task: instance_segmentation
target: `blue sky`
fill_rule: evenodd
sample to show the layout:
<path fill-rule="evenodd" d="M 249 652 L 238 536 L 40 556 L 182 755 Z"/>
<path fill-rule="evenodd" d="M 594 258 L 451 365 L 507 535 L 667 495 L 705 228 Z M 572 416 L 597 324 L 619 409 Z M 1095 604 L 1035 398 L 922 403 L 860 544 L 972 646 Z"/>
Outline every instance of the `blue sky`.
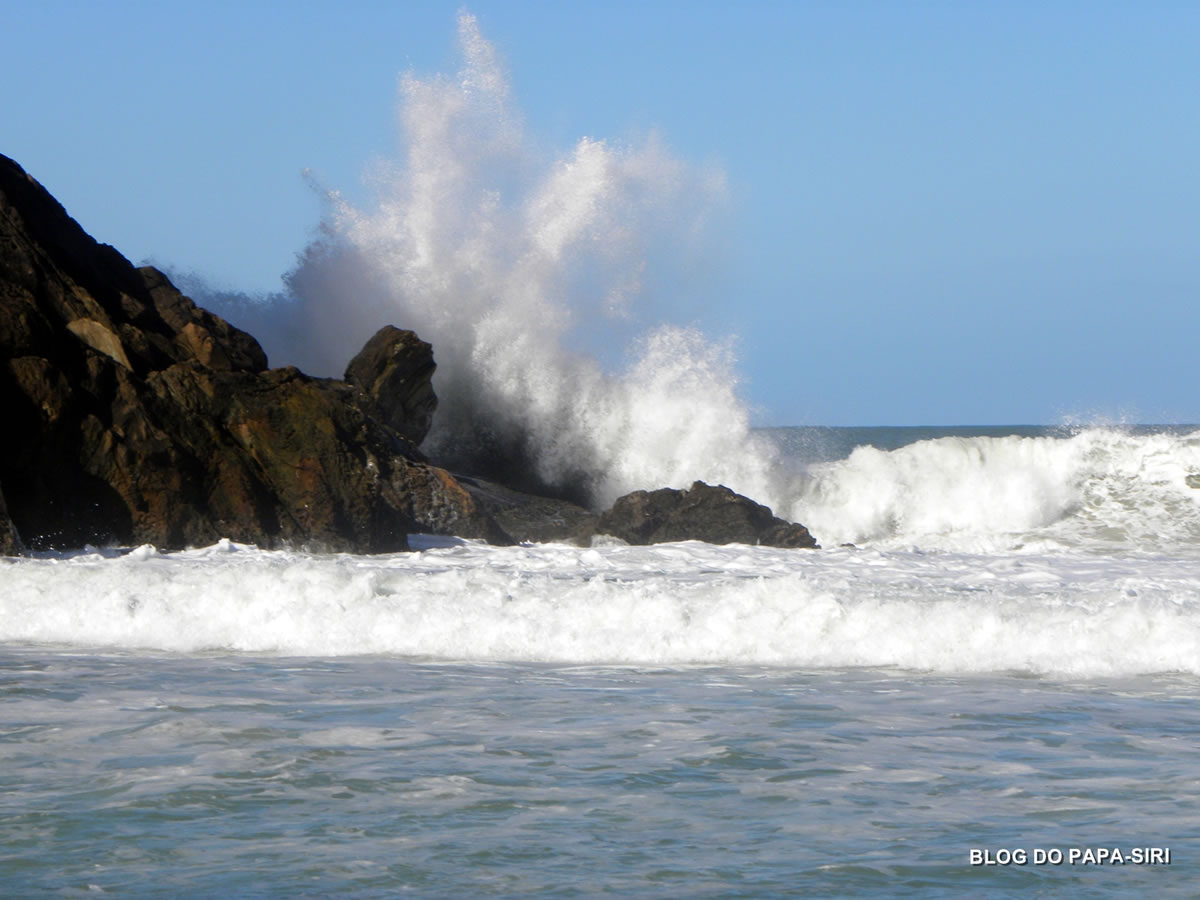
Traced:
<path fill-rule="evenodd" d="M 605 3 L 565 9 L 541 3 L 481 2 L 469 6 L 506 63 L 528 130 L 565 151 L 584 134 L 619 141 L 654 131 L 684 160 L 724 170 L 731 202 L 722 214 L 718 269 L 704 290 L 671 302 L 677 314 L 716 335 L 735 332 L 745 392 L 761 424 L 930 424 L 1055 423 L 1065 419 L 1200 422 L 1194 359 L 1200 326 L 1200 53 L 1200 8 L 1188 4 L 1022 3 Z M 274 290 L 320 222 L 320 202 L 300 173 L 310 168 L 322 184 L 365 199 L 359 180 L 370 160 L 395 154 L 397 75 L 454 71 L 456 3 L 0 2 L 4 36 L 0 80 L 7 86 L 0 146 L 51 190 L 88 231 L 134 259 L 197 272 L 220 286 L 254 292 Z"/>

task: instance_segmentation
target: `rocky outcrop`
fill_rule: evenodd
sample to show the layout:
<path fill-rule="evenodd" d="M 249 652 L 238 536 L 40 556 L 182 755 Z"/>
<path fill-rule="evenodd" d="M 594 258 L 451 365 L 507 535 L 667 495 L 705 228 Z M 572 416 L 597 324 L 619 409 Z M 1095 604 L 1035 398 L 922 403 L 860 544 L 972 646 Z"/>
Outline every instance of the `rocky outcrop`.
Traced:
<path fill-rule="evenodd" d="M 713 486 L 697 481 L 688 490 L 666 489 L 651 491 L 637 491 L 619 498 L 610 510 L 601 515 L 596 526 L 597 532 L 618 537 L 631 544 L 653 544 L 673 541 L 696 540 L 717 544 L 739 543 L 789 548 L 817 548 L 817 543 L 804 526 L 787 522 L 773 515 L 770 509 L 734 492 L 723 485 Z"/>
<path fill-rule="evenodd" d="M 344 381 L 309 377 L 293 367 L 272 369 L 255 339 L 195 304 L 153 267 L 135 268 L 111 246 L 97 244 L 17 163 L 0 155 L 0 415 L 6 437 L 0 441 L 0 554 L 98 544 L 150 543 L 164 549 L 210 544 L 223 537 L 264 546 L 303 545 L 317 549 L 373 552 L 403 549 L 411 531 L 484 539 L 492 543 L 563 541 L 585 544 L 598 532 L 638 544 L 692 539 L 789 547 L 816 547 L 806 528 L 775 518 L 770 510 L 727 489 L 697 482 L 687 489 L 629 493 L 600 517 L 573 502 L 525 493 L 482 478 L 457 476 L 432 464 L 417 449 L 430 427 L 436 404 L 433 349 L 410 331 L 385 326 L 350 363 Z M 489 456 L 506 485 L 535 484 L 516 437 Z"/>
<path fill-rule="evenodd" d="M 12 556 L 20 554 L 24 549 L 18 533 L 9 516 L 2 489 L 0 489 L 0 556 Z"/>
<path fill-rule="evenodd" d="M 504 532 L 517 542 L 565 542 L 586 546 L 595 532 L 599 516 L 585 508 L 569 501 L 521 492 L 484 479 L 460 474 L 455 477 L 477 504 Z"/>
<path fill-rule="evenodd" d="M 271 547 L 286 543 L 364 552 L 404 549 L 407 533 L 417 530 L 502 541 L 508 537 L 449 473 L 428 463 L 416 448 L 432 408 L 428 346 L 412 337 L 376 336 L 352 366 L 361 385 L 308 377 L 294 368 L 270 369 L 257 341 L 186 298 L 155 268 L 135 268 L 112 247 L 98 244 L 18 164 L 0 155 L 0 401 L 6 437 L 0 444 L 0 484 L 6 505 L 0 501 L 0 552 L 14 552 L 17 533 L 28 548 L 78 547 L 88 543 L 151 543 L 164 549 L 207 544 L 224 537 Z M 406 388 L 401 370 L 413 372 L 416 383 Z"/>
<path fill-rule="evenodd" d="M 430 429 L 438 401 L 430 380 L 436 368 L 431 345 L 423 341 L 412 331 L 399 329 L 389 325 L 377 332 L 347 366 L 344 380 L 361 388 L 374 402 L 384 422 L 401 436 L 419 446 Z"/>

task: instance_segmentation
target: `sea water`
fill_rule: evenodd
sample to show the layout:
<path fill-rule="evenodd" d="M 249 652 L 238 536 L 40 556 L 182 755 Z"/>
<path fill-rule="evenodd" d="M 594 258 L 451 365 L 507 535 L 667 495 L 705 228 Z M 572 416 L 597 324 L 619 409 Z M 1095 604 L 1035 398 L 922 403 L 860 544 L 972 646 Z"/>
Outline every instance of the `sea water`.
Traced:
<path fill-rule="evenodd" d="M 809 524 L 826 549 L 807 551 L 687 542 L 653 547 L 536 545 L 501 548 L 447 538 L 415 537 L 415 553 L 363 556 L 263 550 L 227 542 L 179 553 L 114 548 L 0 561 L 0 881 L 4 895 L 413 896 L 930 896 L 1194 894 L 1200 841 L 1200 492 L 1186 478 L 1200 469 L 1200 430 L 1185 427 L 1080 429 L 791 429 L 766 432 L 799 474 L 789 514 Z"/>
<path fill-rule="evenodd" d="M 1199 877 L 1200 495 L 1200 432 L 1193 428 L 751 429 L 731 345 L 688 324 L 724 243 L 711 227 L 725 195 L 722 173 L 678 160 L 659 137 L 620 143 L 587 136 L 562 151 L 527 133 L 497 53 L 463 12 L 458 73 L 400 80 L 401 150 L 372 171 L 373 204 L 355 205 L 331 189 L 320 239 L 301 254 L 282 301 L 226 304 L 191 283 L 184 288 L 260 339 L 274 363 L 334 377 L 379 326 L 411 327 L 434 345 L 439 412 L 424 448 L 471 471 L 514 458 L 531 478 L 604 507 L 627 490 L 721 482 L 810 527 L 823 551 L 695 544 L 496 547 L 418 536 L 413 553 L 367 557 L 220 544 L 171 554 L 144 546 L 0 560 L 0 895 L 235 896 L 814 896 L 1193 895 Z"/>

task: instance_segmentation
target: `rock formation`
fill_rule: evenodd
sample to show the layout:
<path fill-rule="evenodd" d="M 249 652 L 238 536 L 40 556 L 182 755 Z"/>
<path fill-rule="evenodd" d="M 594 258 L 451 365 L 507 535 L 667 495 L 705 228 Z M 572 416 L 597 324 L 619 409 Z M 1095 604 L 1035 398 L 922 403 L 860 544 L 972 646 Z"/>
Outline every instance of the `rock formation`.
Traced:
<path fill-rule="evenodd" d="M 431 345 L 423 341 L 412 331 L 402 330 L 389 325 L 377 332 L 345 369 L 345 380 L 361 388 L 375 403 L 384 423 L 402 437 L 419 446 L 429 431 L 438 402 L 430 380 L 436 368 Z"/>
<path fill-rule="evenodd" d="M 516 541 L 570 541 L 585 545 L 597 531 L 638 544 L 690 539 L 790 547 L 816 547 L 806 528 L 774 517 L 770 510 L 727 489 L 696 482 L 689 490 L 634 491 L 599 516 L 565 498 L 534 496 L 479 477 L 457 476 L 430 463 L 417 449 L 430 427 L 437 402 L 431 381 L 435 366 L 431 347 L 412 333 L 388 325 L 375 334 L 346 368 L 345 381 L 309 377 L 293 367 L 271 369 L 256 339 L 196 305 L 153 267 L 135 268 L 112 247 L 96 243 L 39 184 L 9 158 L 0 155 L 0 408 L 7 436 L 0 443 L 0 554 L 98 544 L 152 543 L 164 550 L 210 544 L 223 537 L 264 546 L 301 545 L 316 549 L 372 552 L 404 549 L 408 532 L 418 531 L 509 543 Z M 521 487 L 530 478 L 516 442 L 513 453 L 495 458 L 495 468 Z"/>
<path fill-rule="evenodd" d="M 596 530 L 598 515 L 581 506 L 567 500 L 526 493 L 477 477 L 458 474 L 456 479 L 472 497 L 480 508 L 514 540 L 520 542 L 564 542 L 587 546 Z"/>
<path fill-rule="evenodd" d="M 12 556 L 17 555 L 24 549 L 19 536 L 8 514 L 2 490 L 0 490 L 0 556 Z"/>
<path fill-rule="evenodd" d="M 674 541 L 697 540 L 716 544 L 741 543 L 790 548 L 817 548 L 817 542 L 803 525 L 789 523 L 773 515 L 771 510 L 721 485 L 713 486 L 697 481 L 688 490 L 665 489 L 651 491 L 636 491 L 619 498 L 610 510 L 601 515 L 596 526 L 598 532 L 615 536 L 631 544 L 651 544 Z"/>
<path fill-rule="evenodd" d="M 27 548 L 73 548 L 89 543 L 151 543 L 164 549 L 207 544 L 224 537 L 270 547 L 285 543 L 364 552 L 404 549 L 410 530 L 506 541 L 507 536 L 449 473 L 428 463 L 416 448 L 433 408 L 428 344 L 378 334 L 351 367 L 358 384 L 308 377 L 294 368 L 270 369 L 258 342 L 180 294 L 159 270 L 134 267 L 112 247 L 95 243 L 45 190 L 9 158 L 0 156 L 0 403 L 7 436 L 0 446 L 0 552 L 14 552 L 21 540 Z M 416 378 L 406 387 L 405 371 Z"/>

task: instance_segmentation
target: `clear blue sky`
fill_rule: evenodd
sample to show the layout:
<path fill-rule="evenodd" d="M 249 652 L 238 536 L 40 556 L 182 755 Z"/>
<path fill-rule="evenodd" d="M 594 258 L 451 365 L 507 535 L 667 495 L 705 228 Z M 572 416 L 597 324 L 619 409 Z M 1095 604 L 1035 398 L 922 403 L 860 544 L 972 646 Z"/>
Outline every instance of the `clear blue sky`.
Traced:
<path fill-rule="evenodd" d="M 565 151 L 583 134 L 618 140 L 656 130 L 679 158 L 723 169 L 732 201 L 721 227 L 720 273 L 702 297 L 678 299 L 676 307 L 712 333 L 736 332 L 746 393 L 761 424 L 920 424 L 1055 423 L 1065 418 L 1200 422 L 1200 102 L 1200 5 L 1107 3 L 604 3 L 562 8 L 545 3 L 477 2 L 468 6 L 505 61 L 528 128 Z M 454 71 L 456 3 L 312 2 L 0 2 L 0 83 L 5 84 L 0 146 L 52 191 L 87 230 L 133 259 L 197 272 L 223 286 L 253 292 L 274 290 L 319 223 L 320 204 L 299 173 L 305 169 L 355 198 L 367 163 L 396 153 L 395 100 L 398 74 Z"/>

